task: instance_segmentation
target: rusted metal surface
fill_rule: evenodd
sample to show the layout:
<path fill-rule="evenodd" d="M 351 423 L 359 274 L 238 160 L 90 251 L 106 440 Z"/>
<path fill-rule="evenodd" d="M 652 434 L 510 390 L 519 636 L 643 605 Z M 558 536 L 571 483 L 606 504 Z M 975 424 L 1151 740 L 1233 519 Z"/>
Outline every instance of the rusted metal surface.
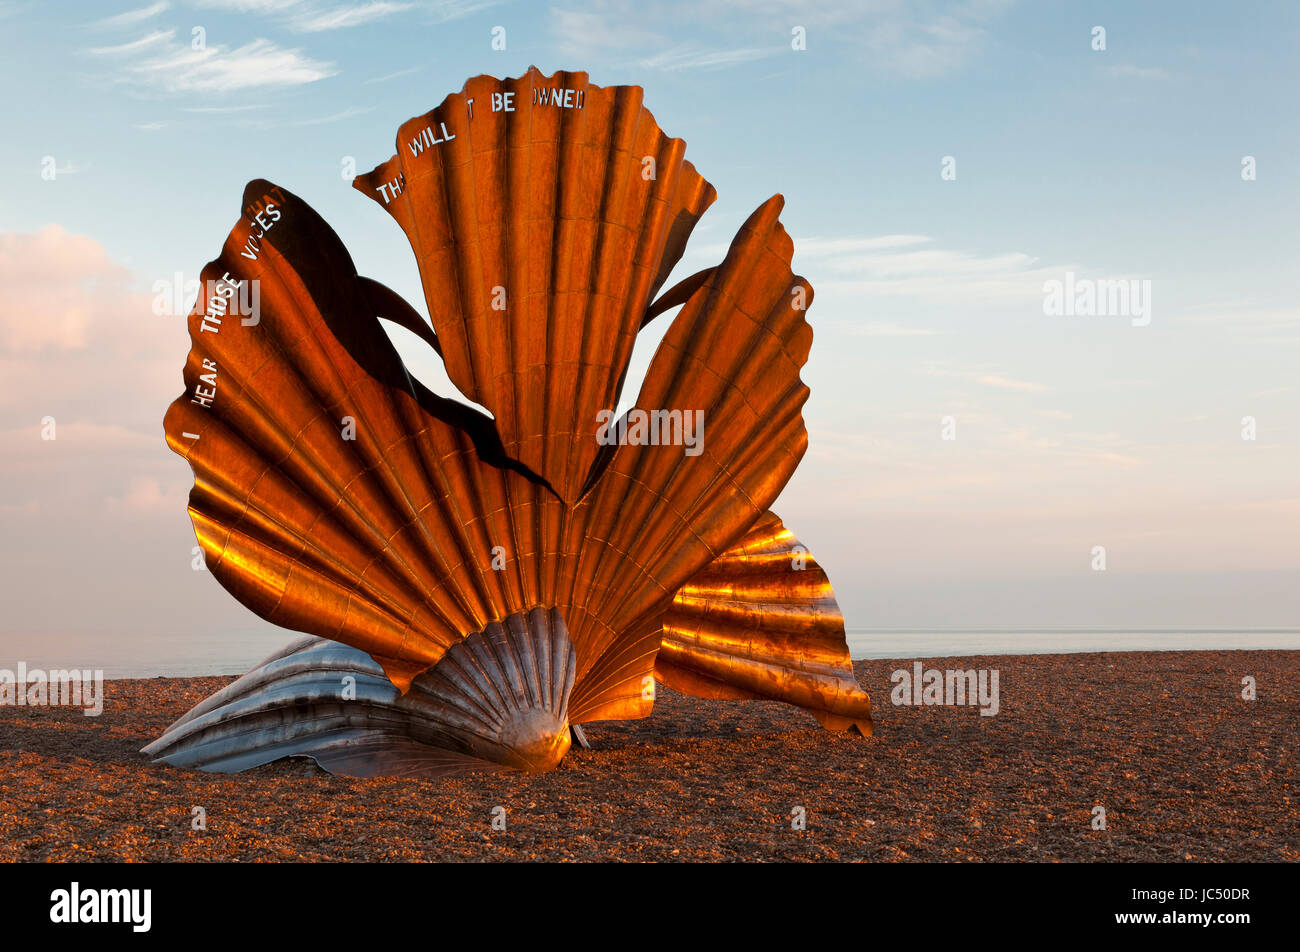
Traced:
<path fill-rule="evenodd" d="M 547 78 L 534 68 L 518 79 L 474 78 L 430 112 L 405 122 L 398 131 L 394 158 L 356 180 L 356 187 L 381 205 L 405 231 L 415 253 L 434 330 L 442 344 L 447 374 L 461 392 L 493 413 L 506 452 L 544 477 L 566 503 L 576 503 L 596 456 L 596 413 L 614 405 L 645 310 L 684 250 L 693 225 L 717 194 L 684 157 L 685 143 L 662 133 L 635 86 L 597 87 L 581 72 L 558 72 Z"/>
<path fill-rule="evenodd" d="M 432 327 L 390 289 L 359 276 L 339 237 L 304 201 L 268 181 L 249 183 L 238 223 L 202 276 L 208 289 L 258 284 L 257 320 L 230 315 L 218 294 L 203 294 L 189 318 L 192 343 L 184 390 L 165 417 L 166 440 L 195 470 L 189 510 L 210 571 L 242 603 L 273 623 L 328 638 L 369 654 L 401 694 L 471 634 L 542 607 L 562 619 L 575 654 L 568 723 L 646 716 L 653 705 L 655 661 L 665 615 L 677 593 L 753 529 L 791 476 L 808 443 L 800 410 L 809 392 L 798 376 L 813 337 L 804 315 L 812 289 L 790 269 L 793 246 L 779 220 L 781 196 L 766 201 L 747 219 L 722 261 L 652 300 L 681 254 L 692 225 L 715 195 L 641 106 L 638 87 L 591 87 L 584 74 L 531 72 L 518 80 L 475 79 L 429 114 L 401 127 L 394 159 L 357 181 L 405 228 L 420 266 Z M 651 317 L 678 303 L 631 413 L 699 414 L 699 453 L 673 443 L 597 439 L 618 401 L 636 333 Z M 452 381 L 495 416 L 434 394 L 408 374 L 377 318 L 405 325 L 442 354 Z M 820 649 L 795 648 L 789 681 Z M 826 688 L 810 682 L 808 691 L 784 689 L 796 703 Z M 514 111 L 483 109 L 509 92 Z M 754 673 L 737 663 L 737 684 Z"/>
<path fill-rule="evenodd" d="M 656 662 L 656 676 L 672 688 L 698 697 L 776 700 L 804 707 L 829 729 L 848 730 L 870 737 L 872 726 L 869 698 L 855 679 L 846 642 L 843 620 L 826 573 L 775 514 L 768 512 L 739 543 L 708 566 L 677 592 L 663 623 L 661 647 Z"/>

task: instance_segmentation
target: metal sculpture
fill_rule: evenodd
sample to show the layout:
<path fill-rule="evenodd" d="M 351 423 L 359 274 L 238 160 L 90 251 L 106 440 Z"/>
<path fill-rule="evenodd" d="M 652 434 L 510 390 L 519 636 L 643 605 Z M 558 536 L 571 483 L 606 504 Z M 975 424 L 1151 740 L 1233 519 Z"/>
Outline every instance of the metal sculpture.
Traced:
<path fill-rule="evenodd" d="M 518 79 L 475 78 L 431 112 L 400 127 L 395 156 L 354 183 L 398 221 L 417 256 L 431 324 L 390 289 L 359 275 L 340 239 L 304 201 L 266 180 L 247 186 L 240 220 L 202 276 L 206 289 L 189 318 L 192 343 L 182 394 L 165 416 L 167 442 L 195 471 L 189 509 L 209 570 L 243 603 L 268 621 L 318 636 L 295 643 L 191 711 L 144 751 L 166 762 L 229 772 L 290 755 L 308 755 L 336 773 L 432 775 L 468 769 L 555 767 L 586 722 L 647 716 L 657 679 L 695 696 L 782 700 L 807 708 L 828 728 L 871 733 L 869 701 L 853 677 L 840 614 L 825 574 L 769 510 L 808 444 L 800 410 L 809 392 L 798 376 L 813 336 L 804 316 L 812 288 L 790 270 L 793 245 L 779 221 L 781 196 L 763 202 L 739 231 L 722 262 L 658 294 L 715 193 L 641 104 L 640 87 L 594 87 L 584 74 L 532 70 Z M 407 327 L 440 353 L 453 384 L 492 414 L 434 394 L 407 373 L 378 318 Z M 636 335 L 656 316 L 678 305 L 632 410 L 613 420 Z M 254 286 L 256 314 L 232 307 Z"/>

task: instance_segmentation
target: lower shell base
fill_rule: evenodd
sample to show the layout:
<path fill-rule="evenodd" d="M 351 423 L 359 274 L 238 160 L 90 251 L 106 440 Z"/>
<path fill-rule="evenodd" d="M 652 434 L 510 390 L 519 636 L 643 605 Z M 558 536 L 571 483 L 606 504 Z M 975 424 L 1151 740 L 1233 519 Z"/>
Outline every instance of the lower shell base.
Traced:
<path fill-rule="evenodd" d="M 364 652 L 315 636 L 296 641 L 190 711 L 142 751 L 158 761 L 215 772 L 237 772 L 291 756 L 307 756 L 332 773 L 353 776 L 438 777 L 475 771 L 513 769 L 541 772 L 556 767 L 572 743 L 567 711 L 577 658 L 558 610 L 535 608 L 494 623 L 450 648 L 436 666 L 413 680 L 407 695 L 400 695 L 377 662 Z"/>

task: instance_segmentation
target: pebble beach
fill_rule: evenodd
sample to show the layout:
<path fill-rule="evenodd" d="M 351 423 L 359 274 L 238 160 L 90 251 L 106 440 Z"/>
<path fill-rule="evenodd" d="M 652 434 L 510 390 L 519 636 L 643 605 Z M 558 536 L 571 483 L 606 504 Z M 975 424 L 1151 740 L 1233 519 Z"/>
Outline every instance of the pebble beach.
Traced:
<path fill-rule="evenodd" d="M 70 708 L 0 708 L 0 859 L 7 861 L 1107 861 L 1299 861 L 1300 651 L 1133 652 L 922 659 L 926 668 L 998 671 L 998 713 L 983 717 L 977 706 L 895 705 L 893 671 L 913 669 L 915 659 L 857 661 L 856 676 L 871 696 L 875 726 L 871 739 L 822 730 L 805 711 L 774 703 L 699 700 L 661 688 L 652 718 L 584 726 L 593 749 L 575 749 L 549 774 L 496 773 L 426 780 L 335 778 L 307 760 L 282 761 L 236 775 L 209 774 L 152 763 L 138 751 L 191 706 L 234 679 L 227 677 L 125 679 L 106 682 L 104 713 L 92 718 Z M 1256 699 L 1242 699 L 1242 678 L 1254 678 Z M 192 828 L 195 806 L 203 808 L 206 830 Z"/>

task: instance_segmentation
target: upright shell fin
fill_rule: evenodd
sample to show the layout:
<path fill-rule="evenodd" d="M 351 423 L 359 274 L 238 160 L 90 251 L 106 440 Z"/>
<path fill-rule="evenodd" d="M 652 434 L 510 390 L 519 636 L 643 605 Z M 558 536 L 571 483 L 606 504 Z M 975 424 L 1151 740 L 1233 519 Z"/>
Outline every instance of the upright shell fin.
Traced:
<path fill-rule="evenodd" d="M 580 657 L 580 671 L 585 677 L 574 690 L 574 721 L 603 718 L 605 702 L 651 686 L 662 616 L 677 589 L 737 542 L 774 501 L 806 450 L 807 436 L 800 411 L 809 393 L 799 376 L 813 337 L 804 313 L 813 296 L 809 284 L 790 270 L 793 246 L 778 218 L 784 201 L 777 195 L 758 208 L 743 225 L 722 261 L 681 307 L 653 358 L 635 406 L 613 428 L 619 441 L 596 466 L 595 486 L 578 507 L 584 530 L 656 583 L 633 591 L 619 581 L 629 575 L 626 565 L 612 561 L 588 563 L 582 577 L 589 590 L 584 607 L 610 629 L 594 639 L 604 650 Z M 645 446 L 633 437 L 636 418 L 655 426 L 657 413 L 681 411 L 682 440 Z M 687 423 L 693 423 L 695 446 L 684 446 Z M 577 630 L 581 616 L 573 614 L 571 625 Z"/>
<path fill-rule="evenodd" d="M 430 112 L 400 126 L 394 158 L 354 181 L 357 188 L 383 206 L 406 232 L 416 255 L 429 311 L 450 379 L 464 394 L 493 413 L 506 452 L 543 476 L 567 503 L 576 502 L 599 450 L 595 438 L 597 412 L 615 407 L 636 336 L 650 302 L 681 255 L 694 224 L 717 194 L 684 158 L 685 144 L 664 134 L 642 102 L 642 90 L 635 86 L 598 87 L 582 72 L 544 75 L 534 67 L 520 78 L 476 77 Z"/>
<path fill-rule="evenodd" d="M 804 707 L 829 729 L 850 730 L 867 737 L 873 733 L 869 698 L 855 678 L 845 637 L 843 620 L 825 571 L 775 514 L 768 511 L 741 541 L 680 588 L 663 620 L 662 642 L 656 663 L 656 678 L 673 688 L 696 697 L 777 700 Z"/>
<path fill-rule="evenodd" d="M 337 235 L 304 202 L 269 182 L 251 182 L 245 194 L 246 215 L 233 229 L 219 258 L 201 272 L 207 289 L 257 283 L 258 314 L 234 319 L 221 308 L 220 291 L 199 301 L 189 319 L 193 347 L 184 373 L 186 389 L 164 419 L 168 444 L 189 462 L 197 475 L 189 510 L 210 571 L 233 594 L 268 621 L 338 640 L 372 653 L 400 689 L 468 633 L 545 601 L 524 561 L 495 570 L 490 563 L 496 539 L 518 539 L 531 551 L 531 524 L 512 525 L 516 499 L 541 507 L 560 505 L 538 480 L 502 456 L 489 420 L 464 405 L 436 397 L 411 379 L 374 316 L 372 303 Z"/>

